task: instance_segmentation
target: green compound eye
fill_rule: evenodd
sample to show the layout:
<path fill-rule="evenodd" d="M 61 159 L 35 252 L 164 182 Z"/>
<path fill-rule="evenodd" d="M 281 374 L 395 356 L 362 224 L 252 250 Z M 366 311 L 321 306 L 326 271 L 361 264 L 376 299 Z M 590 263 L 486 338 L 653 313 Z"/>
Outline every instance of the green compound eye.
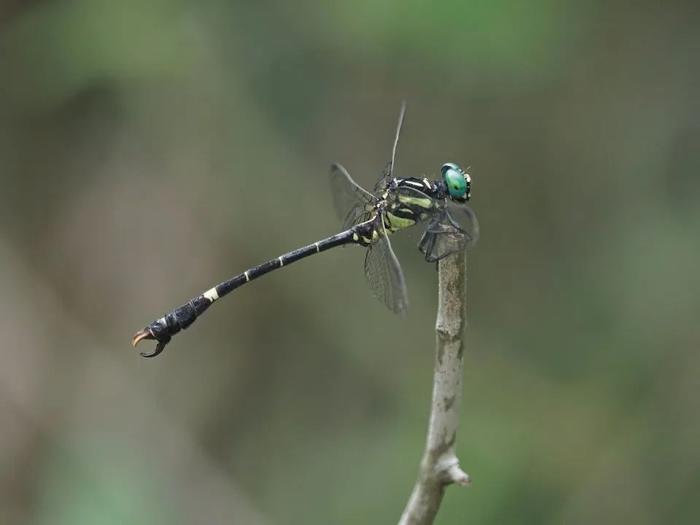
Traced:
<path fill-rule="evenodd" d="M 457 164 L 451 163 L 445 163 L 441 169 L 442 175 L 448 191 L 451 197 L 457 200 L 468 200 L 470 196 L 470 180 L 469 175 L 464 172 Z"/>

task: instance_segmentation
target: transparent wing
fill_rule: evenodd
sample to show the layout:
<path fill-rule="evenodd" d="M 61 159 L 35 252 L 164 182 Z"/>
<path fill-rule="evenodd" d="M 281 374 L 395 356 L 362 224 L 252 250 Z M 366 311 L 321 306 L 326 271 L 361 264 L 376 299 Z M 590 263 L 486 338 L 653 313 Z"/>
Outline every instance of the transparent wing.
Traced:
<path fill-rule="evenodd" d="M 435 262 L 453 253 L 464 250 L 468 247 L 472 247 L 476 243 L 479 233 L 478 221 L 473 211 L 468 206 L 460 206 L 456 209 L 449 208 L 435 215 L 428 225 L 418 245 L 419 249 L 425 256 L 426 261 Z M 455 215 L 460 218 L 461 222 L 455 219 Z"/>
<path fill-rule="evenodd" d="M 408 301 L 406 285 L 402 270 L 385 231 L 384 231 L 379 240 L 369 247 L 365 260 L 364 268 L 366 277 L 372 293 L 392 311 L 401 315 L 408 309 Z"/>
<path fill-rule="evenodd" d="M 392 150 L 392 155 L 391 160 L 388 171 L 388 176 L 391 178 L 393 175 L 393 171 L 395 164 L 396 155 L 398 143 L 406 111 L 406 103 L 404 99 L 401 105 L 399 117 L 396 130 L 395 137 Z"/>
<path fill-rule="evenodd" d="M 370 211 L 378 199 L 369 192 L 357 184 L 342 165 L 338 164 L 332 164 L 330 172 L 331 185 L 334 205 L 337 214 L 344 228 L 348 228 L 364 220 L 368 220 L 370 216 Z"/>
<path fill-rule="evenodd" d="M 382 193 L 388 184 L 388 181 L 392 179 L 395 165 L 397 148 L 403 124 L 406 111 L 406 102 L 402 101 L 392 149 L 392 154 L 391 159 L 383 171 L 382 175 L 376 184 L 374 189 L 376 194 Z"/>

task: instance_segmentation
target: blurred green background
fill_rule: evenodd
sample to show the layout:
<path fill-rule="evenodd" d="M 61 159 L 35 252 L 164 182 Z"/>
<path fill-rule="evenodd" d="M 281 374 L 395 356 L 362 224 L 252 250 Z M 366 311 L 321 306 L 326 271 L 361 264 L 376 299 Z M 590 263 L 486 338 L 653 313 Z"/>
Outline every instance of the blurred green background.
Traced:
<path fill-rule="evenodd" d="M 133 332 L 171 308 L 246 267 L 338 231 L 326 179 L 329 162 L 341 161 L 360 183 L 371 186 L 388 159 L 400 100 L 409 101 L 397 169 L 400 176 L 435 175 L 446 160 L 472 167 L 474 207 L 480 218 L 483 238 L 469 257 L 469 330 L 458 454 L 474 481 L 471 489 L 448 489 L 438 524 L 697 523 L 700 518 L 699 380 L 700 224 L 699 17 L 697 2 L 453 1 L 310 2 L 15 0 L 0 5 L 0 524 L 380 524 L 397 522 L 413 484 L 424 442 L 432 378 L 436 269 L 423 261 L 410 234 L 394 241 L 408 279 L 412 305 L 406 320 L 393 317 L 366 289 L 360 249 L 336 249 L 246 286 L 213 309 L 157 359 L 145 361 L 128 345 Z"/>

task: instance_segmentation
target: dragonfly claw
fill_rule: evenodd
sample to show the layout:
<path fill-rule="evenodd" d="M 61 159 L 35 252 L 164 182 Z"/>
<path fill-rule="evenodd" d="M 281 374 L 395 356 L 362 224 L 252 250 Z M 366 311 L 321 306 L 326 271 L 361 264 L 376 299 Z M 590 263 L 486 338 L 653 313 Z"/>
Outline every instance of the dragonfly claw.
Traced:
<path fill-rule="evenodd" d="M 136 347 L 140 341 L 147 339 L 154 339 L 154 338 L 150 331 L 146 328 L 142 329 L 137 332 L 132 339 L 132 346 Z"/>
<path fill-rule="evenodd" d="M 142 340 L 158 340 L 157 344 L 153 352 L 141 351 L 139 352 L 141 356 L 148 358 L 154 357 L 162 353 L 170 339 L 170 336 L 166 339 L 157 339 L 149 328 L 147 327 L 137 332 L 132 339 L 132 346 L 136 347 Z"/>

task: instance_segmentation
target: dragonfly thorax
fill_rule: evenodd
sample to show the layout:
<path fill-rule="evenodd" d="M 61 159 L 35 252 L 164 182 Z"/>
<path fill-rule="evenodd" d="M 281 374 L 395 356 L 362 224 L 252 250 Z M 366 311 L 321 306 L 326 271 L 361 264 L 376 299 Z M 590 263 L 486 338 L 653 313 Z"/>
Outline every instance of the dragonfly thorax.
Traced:
<path fill-rule="evenodd" d="M 403 178 L 394 179 L 385 195 L 383 211 L 384 226 L 388 233 L 393 233 L 415 225 L 433 215 L 439 207 L 441 199 L 440 188 L 436 183 L 425 178 Z"/>
<path fill-rule="evenodd" d="M 380 198 L 371 208 L 368 212 L 366 220 L 355 226 L 355 241 L 364 246 L 375 244 L 383 235 L 389 235 L 413 226 L 431 217 L 439 210 L 443 208 L 446 191 L 441 181 L 431 181 L 426 178 L 395 178 L 390 180 Z"/>

